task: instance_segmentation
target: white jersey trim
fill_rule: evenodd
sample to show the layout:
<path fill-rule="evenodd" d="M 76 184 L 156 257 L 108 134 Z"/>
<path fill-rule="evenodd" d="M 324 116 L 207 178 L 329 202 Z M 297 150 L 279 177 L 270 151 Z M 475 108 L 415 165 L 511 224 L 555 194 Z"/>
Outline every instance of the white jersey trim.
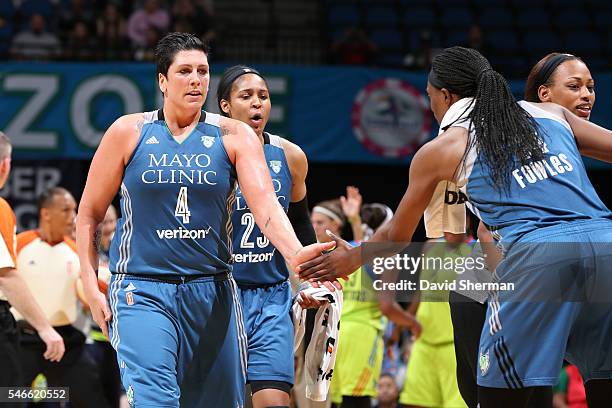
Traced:
<path fill-rule="evenodd" d="M 143 114 L 145 124 L 150 123 L 152 123 L 158 120 L 158 110 L 153 111 L 145 112 Z"/>
<path fill-rule="evenodd" d="M 269 133 L 268 133 L 270 141 L 270 145 L 283 149 L 281 139 L 279 136 Z"/>
<path fill-rule="evenodd" d="M 528 102 L 523 100 L 518 102 L 521 107 L 530 114 L 533 118 L 544 118 L 553 120 L 561 124 L 569 130 L 573 134 L 572 130 L 568 122 L 561 118 L 537 106 L 537 104 Z"/>
<path fill-rule="evenodd" d="M 204 123 L 214 126 L 219 127 L 220 119 L 221 116 L 218 114 L 206 112 L 204 110 L 205 115 L 206 115 Z"/>

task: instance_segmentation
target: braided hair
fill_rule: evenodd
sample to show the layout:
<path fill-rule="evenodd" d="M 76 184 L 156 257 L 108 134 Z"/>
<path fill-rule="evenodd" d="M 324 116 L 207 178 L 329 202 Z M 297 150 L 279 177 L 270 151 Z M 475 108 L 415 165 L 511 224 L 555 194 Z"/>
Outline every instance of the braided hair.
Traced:
<path fill-rule="evenodd" d="M 497 71 L 493 70 L 487 59 L 474 49 L 455 46 L 444 50 L 433 59 L 429 82 L 438 89 L 445 88 L 450 92 L 461 97 L 474 97 L 473 110 L 468 114 L 475 137 L 468 138 L 468 145 L 462 163 L 464 163 L 470 148 L 475 147 L 477 152 L 491 172 L 493 186 L 500 191 L 509 187 L 511 172 L 517 160 L 523 165 L 543 158 L 543 143 L 536 130 L 535 121 L 517 102 L 512 94 L 506 81 Z"/>

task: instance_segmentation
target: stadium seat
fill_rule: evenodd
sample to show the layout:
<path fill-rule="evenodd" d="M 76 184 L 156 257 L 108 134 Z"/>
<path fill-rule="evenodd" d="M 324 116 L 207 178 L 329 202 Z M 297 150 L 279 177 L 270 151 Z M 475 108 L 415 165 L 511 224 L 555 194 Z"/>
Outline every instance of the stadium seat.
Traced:
<path fill-rule="evenodd" d="M 538 29 L 545 30 L 550 28 L 551 24 L 550 11 L 545 9 L 537 8 L 527 8 L 518 11 L 517 16 L 517 26 L 521 29 Z"/>
<path fill-rule="evenodd" d="M 421 35 L 421 31 L 416 30 L 406 32 L 406 45 L 409 50 L 414 50 L 418 47 Z M 429 33 L 431 40 L 431 44 L 432 48 L 439 48 L 444 46 L 441 40 L 439 32 L 429 31 Z"/>
<path fill-rule="evenodd" d="M 367 8 L 365 15 L 365 21 L 367 26 L 374 27 L 393 27 L 397 26 L 398 22 L 398 15 L 397 11 L 394 7 L 390 6 L 376 6 L 374 7 Z"/>
<path fill-rule="evenodd" d="M 612 31 L 612 9 L 608 10 L 603 10 L 598 12 L 594 14 L 594 25 L 597 30 L 606 31 Z"/>
<path fill-rule="evenodd" d="M 549 30 L 545 31 L 529 30 L 524 33 L 522 44 L 523 49 L 529 54 L 541 57 L 550 52 L 560 51 L 560 43 L 559 39 L 555 33 Z"/>
<path fill-rule="evenodd" d="M 465 30 L 454 30 L 452 31 L 448 31 L 446 34 L 446 41 L 445 46 L 454 46 L 459 45 L 464 46 L 467 41 L 467 31 Z"/>
<path fill-rule="evenodd" d="M 19 8 L 19 12 L 22 16 L 24 20 L 28 20 L 34 14 L 40 14 L 46 18 L 48 23 L 54 16 L 54 10 L 53 6 L 49 0 L 25 0 Z"/>
<path fill-rule="evenodd" d="M 10 21 L 6 20 L 4 24 L 0 25 L 0 58 L 5 59 L 7 58 L 10 49 L 13 32 L 13 26 Z"/>
<path fill-rule="evenodd" d="M 381 49 L 386 50 L 402 51 L 403 47 L 402 33 L 398 30 L 382 29 L 380 30 L 373 30 L 370 34 L 370 39 L 378 45 Z"/>
<path fill-rule="evenodd" d="M 470 0 L 444 0 L 442 4 L 446 7 L 459 8 L 468 9 L 470 6 Z"/>
<path fill-rule="evenodd" d="M 538 4 L 537 0 L 508 0 L 509 4 L 516 9 L 519 10 L 531 9 L 532 8 L 536 5 Z M 495 1 L 491 1 L 490 3 L 496 3 Z"/>
<path fill-rule="evenodd" d="M 509 9 L 503 8 L 491 7 L 481 9 L 479 18 L 479 23 L 483 29 L 497 29 L 512 28 L 514 19 L 512 12 Z"/>
<path fill-rule="evenodd" d="M 443 9 L 441 14 L 440 21 L 441 25 L 445 28 L 464 28 L 466 29 L 474 23 L 474 17 L 470 10 L 465 8 L 452 7 L 448 7 Z"/>
<path fill-rule="evenodd" d="M 507 52 L 516 52 L 519 48 L 519 42 L 517 36 L 515 32 L 511 30 L 498 30 L 489 32 L 484 35 L 485 42 L 490 49 L 506 53 Z"/>
<path fill-rule="evenodd" d="M 596 73 L 604 71 L 609 71 L 612 67 L 610 63 L 608 58 L 602 57 L 595 57 L 593 56 L 588 58 L 587 64 L 591 73 Z"/>
<path fill-rule="evenodd" d="M 407 8 L 419 7 L 424 8 L 430 8 L 431 6 L 431 0 L 399 0 L 399 3 L 402 7 Z"/>
<path fill-rule="evenodd" d="M 585 10 L 580 8 L 567 8 L 560 11 L 553 19 L 555 26 L 560 30 L 588 29 L 590 25 L 590 20 L 589 16 Z M 612 23 L 609 20 L 608 24 Z"/>
<path fill-rule="evenodd" d="M 15 8 L 12 0 L 0 0 L 0 16 L 4 17 L 6 19 L 12 18 L 13 17 L 15 12 Z"/>
<path fill-rule="evenodd" d="M 405 11 L 403 21 L 407 29 L 424 28 L 433 28 L 436 24 L 436 20 L 435 16 L 433 12 L 430 8 L 411 8 L 406 10 Z"/>
<path fill-rule="evenodd" d="M 400 53 L 385 53 L 380 55 L 377 59 L 378 64 L 383 66 L 394 67 L 399 67 L 403 65 L 404 54 Z"/>
<path fill-rule="evenodd" d="M 564 42 L 565 48 L 563 51 L 569 52 L 584 57 L 588 60 L 591 56 L 599 56 L 603 47 L 601 37 L 596 33 L 592 31 L 588 31 L 577 31 L 567 32 L 564 37 Z"/>
<path fill-rule="evenodd" d="M 358 25 L 360 21 L 359 11 L 356 5 L 341 4 L 341 5 L 330 6 L 328 13 L 328 23 L 333 27 L 339 25 Z"/>

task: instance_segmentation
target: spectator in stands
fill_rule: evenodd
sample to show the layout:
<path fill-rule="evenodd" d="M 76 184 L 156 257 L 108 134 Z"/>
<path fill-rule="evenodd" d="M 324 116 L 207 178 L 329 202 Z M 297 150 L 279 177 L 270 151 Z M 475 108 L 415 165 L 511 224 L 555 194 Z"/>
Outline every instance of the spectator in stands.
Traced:
<path fill-rule="evenodd" d="M 21 32 L 14 37 L 11 49 L 11 56 L 16 59 L 52 59 L 58 56 L 61 49 L 59 40 L 56 35 L 46 31 L 45 27 L 46 23 L 44 17 L 39 14 L 32 14 L 30 21 L 30 28 Z"/>
<path fill-rule="evenodd" d="M 327 229 L 339 236 L 346 221 L 339 199 L 335 200 L 329 200 L 321 202 L 314 206 L 312 211 L 311 218 L 312 223 L 318 242 L 326 242 L 331 240 L 326 233 Z"/>
<path fill-rule="evenodd" d="M 95 36 L 91 35 L 90 34 L 88 26 L 84 21 L 77 21 L 68 36 L 64 50 L 64 59 L 73 60 L 82 60 L 86 61 L 95 60 L 97 52 L 96 40 Z"/>
<path fill-rule="evenodd" d="M 376 388 L 377 390 L 377 404 L 374 408 L 398 408 L 399 391 L 398 387 L 396 383 L 395 379 L 392 374 L 388 373 L 383 373 L 379 378 Z"/>
<path fill-rule="evenodd" d="M 144 7 L 134 10 L 129 19 L 127 28 L 129 37 L 134 47 L 147 47 L 154 48 L 155 42 L 152 47 L 149 42 L 151 35 L 151 29 L 155 29 L 159 35 L 165 34 L 168 30 L 170 26 L 170 16 L 167 10 L 160 7 L 160 0 L 145 0 Z"/>
<path fill-rule="evenodd" d="M 76 214 L 76 202 L 70 193 L 63 188 L 55 187 L 44 192 L 39 199 L 39 229 L 23 232 L 17 236 L 17 263 L 20 274 L 45 313 L 51 324 L 62 337 L 66 348 L 65 357 L 58 363 L 51 363 L 43 359 L 41 351 L 43 344 L 40 338 L 27 322 L 20 320 L 18 324 L 21 330 L 21 351 L 20 355 L 24 376 L 23 386 L 29 386 L 37 374 L 42 372 L 47 379 L 49 386 L 69 386 L 71 407 L 107 407 L 101 389 L 99 376 L 94 364 L 85 349 L 85 335 L 74 326 L 78 312 L 78 305 L 76 285 L 79 275 L 79 261 L 76 251 L 76 244 L 67 236 L 72 232 Z M 17 320 L 22 318 L 16 313 Z"/>
<path fill-rule="evenodd" d="M 553 408 L 588 408 L 586 394 L 583 380 L 576 366 L 572 365 L 568 365 L 562 369 L 558 384 L 553 388 Z"/>
<path fill-rule="evenodd" d="M 59 13 L 59 33 L 61 38 L 64 39 L 68 37 L 74 30 L 78 23 L 84 23 L 88 31 L 92 29 L 94 18 L 92 8 L 87 5 L 85 0 L 70 0 L 70 7 L 61 7 Z"/>
<path fill-rule="evenodd" d="M 346 196 L 340 196 L 340 204 L 344 215 L 351 226 L 353 238 L 353 242 L 358 243 L 364 239 L 364 230 L 360 212 L 362 208 L 362 198 L 357 187 L 347 186 L 346 191 Z"/>
<path fill-rule="evenodd" d="M 367 35 L 363 29 L 356 27 L 351 27 L 346 30 L 344 35 L 332 44 L 331 49 L 333 61 L 338 64 L 353 65 L 370 65 L 374 60 L 374 58 L 378 51 L 377 45 L 369 39 Z"/>
<path fill-rule="evenodd" d="M 119 59 L 128 59 L 130 56 L 126 46 L 127 40 L 127 24 L 117 5 L 112 2 L 108 2 L 104 8 L 103 14 L 97 18 L 96 25 L 96 32 L 100 46 L 99 49 L 101 58 L 114 60 Z"/>
<path fill-rule="evenodd" d="M 488 56 L 488 52 L 481 27 L 477 23 L 469 27 L 467 42 L 463 46 L 468 48 L 472 48 L 478 50 L 482 55 Z"/>
<path fill-rule="evenodd" d="M 155 61 L 155 47 L 161 38 L 162 35 L 160 31 L 153 26 L 149 26 L 146 31 L 146 42 L 145 46 L 141 47 L 137 47 L 134 53 L 134 59 L 138 61 Z"/>
<path fill-rule="evenodd" d="M 213 16 L 202 6 L 189 0 L 176 0 L 172 9 L 173 30 L 181 32 L 190 32 L 196 35 L 204 41 L 209 43 L 215 38 L 215 32 L 213 26 Z"/>
<path fill-rule="evenodd" d="M 412 53 L 408 53 L 404 58 L 404 65 L 410 69 L 419 69 L 417 70 L 429 69 L 433 57 L 434 51 L 432 47 L 432 37 L 431 32 L 424 30 L 420 32 L 417 46 Z"/>

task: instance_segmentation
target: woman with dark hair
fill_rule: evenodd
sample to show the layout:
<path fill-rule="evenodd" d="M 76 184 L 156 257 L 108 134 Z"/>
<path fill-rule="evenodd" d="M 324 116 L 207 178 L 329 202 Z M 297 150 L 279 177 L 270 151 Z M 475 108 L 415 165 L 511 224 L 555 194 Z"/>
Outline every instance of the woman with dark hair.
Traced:
<path fill-rule="evenodd" d="M 570 54 L 560 53 L 550 53 L 540 60 L 531 70 L 525 86 L 525 99 L 530 102 L 551 102 L 563 106 L 578 116 L 588 120 L 595 101 L 594 81 L 587 66 L 580 58 Z M 469 407 L 475 408 L 478 403 L 477 368 L 478 351 L 480 336 L 485 320 L 487 305 L 460 293 L 451 290 L 450 298 L 453 321 L 458 383 L 461 394 Z M 535 408 L 550 406 L 552 402 L 552 390 L 548 387 L 541 387 L 532 394 L 529 406 Z M 493 249 L 495 241 L 482 222 L 478 229 L 478 235 L 483 247 L 487 249 Z M 489 251 L 487 263 L 496 256 Z M 488 267 L 493 270 L 494 264 Z"/>
<path fill-rule="evenodd" d="M 566 108 L 576 115 L 588 120 L 595 100 L 595 94 L 594 81 L 585 62 L 577 56 L 563 53 L 550 53 L 533 66 L 528 76 L 525 88 L 525 100 L 532 102 L 553 102 Z"/>
<path fill-rule="evenodd" d="M 590 406 L 609 406 L 612 398 L 608 392 L 612 375 L 612 359 L 607 347 L 591 346 L 607 344 L 612 334 L 612 304 L 600 301 L 612 290 L 612 277 L 605 272 L 612 255 L 610 246 L 595 244 L 612 242 L 612 212 L 601 202 L 588 178 L 580 154 L 612 162 L 612 132 L 579 118 L 568 110 L 556 104 L 517 103 L 506 82 L 477 51 L 460 47 L 444 49 L 433 61 L 427 86 L 433 112 L 444 132 L 421 148 L 412 159 L 408 188 L 392 220 L 375 233 L 370 242 L 409 241 L 439 181 L 454 181 L 467 196 L 471 208 L 498 238 L 505 257 L 496 270 L 496 301 L 490 302 L 480 340 L 478 383 L 480 407 L 525 407 L 535 387 L 547 387 L 556 383 L 564 356 L 578 366 L 585 381 Z M 360 253 L 337 238 L 337 250 L 298 266 L 301 279 L 325 280 L 346 276 L 362 264 Z M 560 302 L 559 279 L 572 290 L 583 281 L 590 285 L 584 302 Z M 573 243 L 555 251 L 550 242 Z"/>
<path fill-rule="evenodd" d="M 233 234 L 233 274 L 238 286 L 238 293 L 243 306 L 243 313 L 248 343 L 247 379 L 255 408 L 290 406 L 290 390 L 294 383 L 294 328 L 291 316 L 292 297 L 289 273 L 285 259 L 255 224 L 254 218 L 239 185 L 232 214 Z M 277 199 L 286 213 L 302 245 L 316 243 L 315 233 L 310 222 L 306 192 L 307 159 L 300 147 L 283 138 L 265 131 L 271 108 L 271 101 L 267 81 L 256 69 L 242 65 L 228 67 L 221 77 L 217 91 L 217 101 L 222 115 L 246 123 L 256 134 L 268 165 Z M 304 293 L 297 297 L 303 307 L 317 307 L 322 304 Z"/>
<path fill-rule="evenodd" d="M 278 201 L 259 140 L 250 127 L 239 121 L 202 111 L 210 79 L 207 47 L 200 39 L 188 33 L 170 33 L 160 40 L 155 50 L 158 85 L 163 95 L 163 106 L 158 110 L 125 115 L 117 119 L 106 132 L 93 158 L 77 215 L 77 244 L 84 291 L 94 319 L 116 350 L 122 380 L 130 405 L 163 407 L 194 406 L 235 407 L 243 405 L 246 368 L 246 343 L 240 303 L 232 275 L 232 224 L 230 218 L 237 180 L 258 225 L 293 268 L 303 259 L 319 253 L 332 245 L 302 246 Z M 107 298 L 98 288 L 97 271 L 99 266 L 95 235 L 109 205 L 120 188 L 122 214 L 111 243 L 109 268 L 112 274 Z"/>

